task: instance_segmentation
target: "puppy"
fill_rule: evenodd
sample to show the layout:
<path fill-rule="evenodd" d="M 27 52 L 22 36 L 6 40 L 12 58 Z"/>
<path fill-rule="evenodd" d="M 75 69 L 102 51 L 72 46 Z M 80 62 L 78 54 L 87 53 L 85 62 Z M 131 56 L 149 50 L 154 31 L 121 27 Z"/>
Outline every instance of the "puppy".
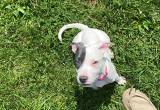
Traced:
<path fill-rule="evenodd" d="M 58 38 L 62 44 L 62 35 L 65 30 L 71 28 L 77 28 L 81 30 L 74 38 L 71 45 L 72 49 L 72 51 L 75 55 L 75 64 L 77 72 L 77 82 L 81 85 L 85 87 L 90 87 L 94 89 L 97 89 L 98 87 L 102 87 L 107 84 L 111 83 L 116 82 L 121 85 L 123 85 L 126 83 L 126 79 L 123 77 L 118 75 L 115 67 L 111 60 L 113 57 L 113 53 L 110 48 L 111 44 L 112 44 L 108 35 L 104 32 L 100 30 L 93 28 L 89 28 L 88 26 L 78 23 L 75 23 L 71 24 L 65 25 L 59 30 L 58 37 Z"/>

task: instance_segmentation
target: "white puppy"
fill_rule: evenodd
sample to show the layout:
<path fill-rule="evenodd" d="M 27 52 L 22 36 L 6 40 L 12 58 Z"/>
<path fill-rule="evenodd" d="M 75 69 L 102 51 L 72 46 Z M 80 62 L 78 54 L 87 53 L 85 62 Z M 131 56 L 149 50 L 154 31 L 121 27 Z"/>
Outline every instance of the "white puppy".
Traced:
<path fill-rule="evenodd" d="M 113 54 L 110 48 L 109 48 L 111 45 L 110 39 L 106 33 L 100 30 L 93 28 L 89 28 L 88 26 L 78 23 L 74 23 L 72 24 L 64 25 L 60 30 L 58 34 L 58 37 L 61 42 L 62 42 L 62 34 L 66 29 L 73 28 L 77 28 L 81 30 L 74 38 L 72 42 L 72 50 L 75 55 L 75 62 L 77 70 L 77 79 L 78 83 L 85 87 L 91 87 L 95 89 L 98 87 L 102 87 L 107 84 L 109 83 L 116 82 L 123 85 L 127 82 L 126 81 L 124 77 L 118 75 L 116 70 L 112 62 L 111 63 L 111 58 L 113 58 Z"/>

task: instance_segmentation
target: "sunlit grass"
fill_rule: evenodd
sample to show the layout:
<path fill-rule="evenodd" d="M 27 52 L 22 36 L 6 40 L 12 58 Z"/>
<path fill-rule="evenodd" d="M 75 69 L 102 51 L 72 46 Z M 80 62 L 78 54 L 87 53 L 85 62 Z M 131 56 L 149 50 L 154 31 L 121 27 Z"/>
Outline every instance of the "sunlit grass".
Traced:
<path fill-rule="evenodd" d="M 9 109 L 43 110 L 41 109 L 61 110 L 122 110 L 124 109 L 122 104 L 121 97 L 124 90 L 133 85 L 137 88 L 141 90 L 149 96 L 158 109 L 160 109 L 160 87 L 159 89 L 160 81 L 160 32 L 160 7 L 159 9 L 160 2 L 153 0 L 99 0 L 96 5 L 92 5 L 83 0 L 1 0 L 0 3 L 0 107 L 2 110 Z M 119 86 L 115 84 L 107 85 L 103 88 L 96 91 L 79 87 L 76 81 L 76 74 L 71 51 L 69 47 L 72 40 L 79 30 L 74 29 L 66 31 L 63 36 L 63 44 L 60 44 L 57 38 L 58 30 L 65 24 L 72 23 L 74 22 L 79 22 L 102 30 L 107 33 L 115 44 L 113 50 L 115 54 L 115 58 L 113 61 L 116 66 L 118 72 L 122 75 L 126 77 L 128 82 L 126 86 Z"/>

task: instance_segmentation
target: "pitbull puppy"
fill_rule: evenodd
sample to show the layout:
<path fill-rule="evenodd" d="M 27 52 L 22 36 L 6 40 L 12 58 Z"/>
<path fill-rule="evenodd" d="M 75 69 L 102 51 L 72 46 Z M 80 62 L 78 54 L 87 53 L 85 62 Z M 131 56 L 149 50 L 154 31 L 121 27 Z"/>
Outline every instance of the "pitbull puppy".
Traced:
<path fill-rule="evenodd" d="M 111 44 L 110 39 L 106 33 L 100 30 L 93 28 L 89 28 L 88 26 L 78 23 L 74 23 L 72 24 L 65 25 L 59 30 L 58 37 L 59 39 L 62 43 L 62 34 L 66 29 L 73 28 L 77 28 L 81 30 L 74 38 L 71 45 L 72 47 L 72 51 L 75 55 L 75 65 L 77 69 L 77 82 L 81 85 L 85 87 L 90 87 L 96 89 L 99 87 L 102 87 L 107 84 L 111 83 L 116 82 L 121 85 L 123 85 L 126 83 L 126 79 L 123 77 L 118 75 L 115 67 L 111 60 L 113 57 L 113 53 L 109 47 L 110 47 L 112 43 Z"/>

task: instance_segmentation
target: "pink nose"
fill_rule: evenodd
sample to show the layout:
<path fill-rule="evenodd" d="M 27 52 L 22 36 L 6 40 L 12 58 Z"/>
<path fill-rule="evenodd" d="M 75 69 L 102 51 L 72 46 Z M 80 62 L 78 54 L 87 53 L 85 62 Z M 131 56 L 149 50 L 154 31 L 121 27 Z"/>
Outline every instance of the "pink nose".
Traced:
<path fill-rule="evenodd" d="M 86 82 L 88 78 L 87 76 L 80 76 L 79 79 L 81 83 L 86 83 Z"/>

